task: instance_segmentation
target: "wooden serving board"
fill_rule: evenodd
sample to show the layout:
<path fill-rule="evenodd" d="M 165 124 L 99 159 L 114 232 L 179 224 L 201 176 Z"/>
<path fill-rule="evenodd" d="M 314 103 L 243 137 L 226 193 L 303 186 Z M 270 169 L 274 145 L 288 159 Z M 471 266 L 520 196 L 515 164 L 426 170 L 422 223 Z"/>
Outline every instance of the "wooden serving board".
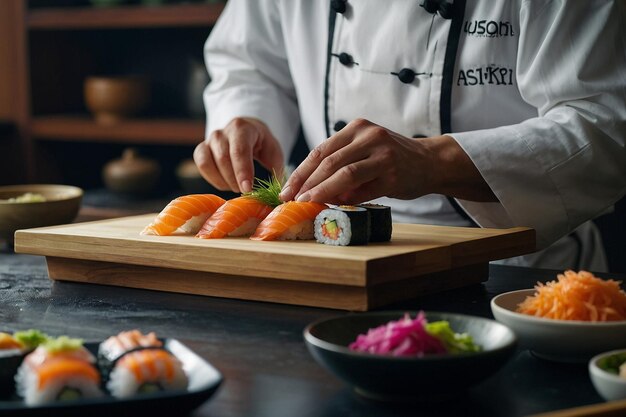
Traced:
<path fill-rule="evenodd" d="M 393 224 L 392 241 L 363 246 L 343 247 L 328 246 L 312 241 L 285 241 L 263 242 L 242 238 L 231 238 L 208 240 L 187 236 L 143 236 L 139 233 L 157 214 L 16 231 L 15 252 L 47 256 L 49 278 L 54 279 L 233 298 L 363 311 L 423 294 L 477 283 L 488 279 L 488 261 L 529 253 L 535 250 L 535 231 L 527 228 L 497 229 L 465 228 L 409 224 Z"/>

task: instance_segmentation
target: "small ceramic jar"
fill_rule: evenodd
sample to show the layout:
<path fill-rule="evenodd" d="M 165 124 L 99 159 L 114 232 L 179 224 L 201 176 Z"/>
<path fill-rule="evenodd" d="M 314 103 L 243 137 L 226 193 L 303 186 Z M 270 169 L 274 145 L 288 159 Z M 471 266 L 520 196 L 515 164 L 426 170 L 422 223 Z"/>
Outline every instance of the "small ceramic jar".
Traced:
<path fill-rule="evenodd" d="M 103 167 L 103 180 L 107 188 L 112 191 L 117 193 L 133 195 L 145 195 L 151 193 L 155 188 L 161 172 L 161 168 L 158 162 L 155 160 L 139 156 L 134 148 L 130 148 L 125 149 L 121 158 L 110 161 Z"/>

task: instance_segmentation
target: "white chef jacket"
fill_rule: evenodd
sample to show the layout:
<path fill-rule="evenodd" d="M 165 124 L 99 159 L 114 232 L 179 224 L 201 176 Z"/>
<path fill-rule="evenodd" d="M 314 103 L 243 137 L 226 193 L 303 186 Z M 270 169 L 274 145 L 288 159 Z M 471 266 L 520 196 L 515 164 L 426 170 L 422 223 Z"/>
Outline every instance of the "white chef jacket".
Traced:
<path fill-rule="evenodd" d="M 555 268 L 583 268 L 599 271 L 607 269 L 602 246 L 596 227 L 589 221 L 608 210 L 626 191 L 626 36 L 623 29 L 624 7 L 620 1 L 478 0 L 389 0 L 230 0 L 205 45 L 205 60 L 212 80 L 204 94 L 207 117 L 207 133 L 223 128 L 233 117 L 254 117 L 264 120 L 288 156 L 301 126 L 309 148 L 313 148 L 353 119 L 364 118 L 409 137 L 449 134 L 462 146 L 499 200 L 495 203 L 470 202 L 432 194 L 412 200 L 381 198 L 378 202 L 392 207 L 394 221 L 499 228 L 526 226 L 536 229 L 539 253 L 504 261 L 510 264 Z"/>

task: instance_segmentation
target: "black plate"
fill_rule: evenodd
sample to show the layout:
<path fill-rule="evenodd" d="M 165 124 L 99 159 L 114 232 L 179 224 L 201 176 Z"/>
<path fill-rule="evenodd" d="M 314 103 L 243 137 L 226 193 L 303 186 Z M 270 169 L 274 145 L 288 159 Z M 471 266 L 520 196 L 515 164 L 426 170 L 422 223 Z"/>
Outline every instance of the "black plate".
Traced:
<path fill-rule="evenodd" d="M 78 400 L 74 402 L 54 403 L 43 406 L 27 406 L 21 400 L 5 401 L 0 401 L 0 414 L 4 415 L 33 417 L 54 415 L 90 417 L 103 416 L 111 417 L 149 415 L 183 415 L 193 410 L 210 398 L 220 385 L 223 379 L 222 375 L 216 368 L 175 339 L 165 339 L 165 348 L 171 352 L 181 361 L 189 379 L 188 389 L 184 391 L 175 391 L 145 394 L 126 399 L 116 399 L 112 397 Z M 95 354 L 98 348 L 98 343 L 86 343 L 85 347 Z"/>

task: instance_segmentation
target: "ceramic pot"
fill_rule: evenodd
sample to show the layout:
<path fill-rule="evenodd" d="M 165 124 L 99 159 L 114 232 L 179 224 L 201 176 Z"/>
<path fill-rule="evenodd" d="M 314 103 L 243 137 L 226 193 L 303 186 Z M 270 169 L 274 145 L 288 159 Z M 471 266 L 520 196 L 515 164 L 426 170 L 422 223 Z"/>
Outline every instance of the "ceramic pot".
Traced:
<path fill-rule="evenodd" d="M 150 98 L 149 82 L 146 78 L 130 76 L 131 77 L 89 77 L 85 80 L 84 87 L 84 93 L 85 103 L 87 107 L 92 113 L 98 123 L 108 125 L 117 123 L 124 119 L 141 113 L 146 107 Z"/>
<path fill-rule="evenodd" d="M 111 161 L 106 164 L 103 169 L 103 180 L 107 188 L 112 191 L 117 193 L 142 196 L 151 193 L 155 188 L 161 172 L 160 164 L 155 160 L 139 156 L 134 148 L 129 148 L 123 151 L 122 157 Z"/>

